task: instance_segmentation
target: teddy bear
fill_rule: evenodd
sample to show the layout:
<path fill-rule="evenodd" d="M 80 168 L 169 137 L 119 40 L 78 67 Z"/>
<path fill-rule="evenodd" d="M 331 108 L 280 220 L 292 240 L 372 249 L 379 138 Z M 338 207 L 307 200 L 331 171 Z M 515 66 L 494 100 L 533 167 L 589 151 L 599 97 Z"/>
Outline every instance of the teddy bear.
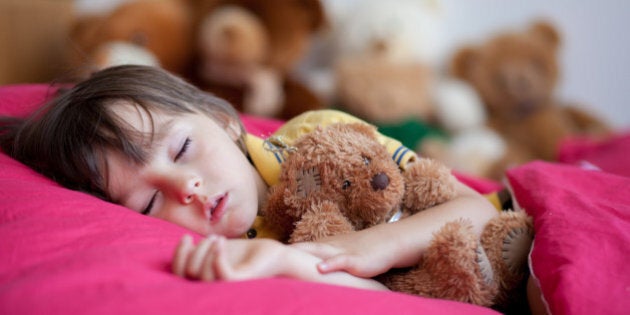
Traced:
<path fill-rule="evenodd" d="M 424 155 L 438 159 L 457 170 L 480 176 L 486 176 L 485 167 L 501 156 L 504 147 L 499 136 L 485 126 L 485 110 L 475 90 L 465 82 L 455 78 L 442 69 L 445 52 L 443 9 L 438 1 L 416 1 L 402 0 L 388 1 L 368 0 L 351 4 L 344 10 L 331 5 L 330 12 L 332 26 L 320 41 L 325 43 L 319 45 L 321 51 L 313 54 L 312 59 L 329 59 L 311 62 L 302 66 L 302 73 L 323 97 L 339 108 L 378 126 L 380 132 L 401 141 L 404 145 Z M 329 64 L 328 76 L 325 69 L 317 64 Z"/>
<path fill-rule="evenodd" d="M 376 137 L 376 128 L 364 123 L 336 124 L 320 127 L 296 140 L 283 163 L 279 182 L 270 188 L 268 199 L 262 210 L 270 225 L 276 227 L 282 241 L 290 243 L 313 240 L 363 229 L 379 224 L 387 224 L 456 197 L 454 178 L 447 167 L 432 159 L 418 158 L 402 171 Z M 471 222 L 460 220 L 449 222 L 435 234 L 433 242 L 416 265 L 410 268 L 390 271 L 376 278 L 392 290 L 425 296 L 462 301 L 487 306 L 505 302 L 524 277 L 525 263 L 532 239 L 532 224 L 525 212 L 505 212 L 488 223 L 480 238 L 473 233 Z"/>
<path fill-rule="evenodd" d="M 217 0 L 209 1 L 199 0 L 195 11 L 200 12 L 196 18 L 195 50 L 196 54 L 194 81 L 202 88 L 228 100 L 241 112 L 260 116 L 284 119 L 289 119 L 305 111 L 322 108 L 324 104 L 311 90 L 292 75 L 293 68 L 309 45 L 311 35 L 324 24 L 324 16 L 320 2 L 316 0 L 287 1 L 283 0 L 264 1 L 242 0 Z"/>
<path fill-rule="evenodd" d="M 73 24 L 69 33 L 71 47 L 68 59 L 68 63 L 81 79 L 98 70 L 111 66 L 123 64 L 137 64 L 159 66 L 167 70 L 180 75 L 186 75 L 192 56 L 192 25 L 190 6 L 183 0 L 133 0 L 123 2 L 115 7 L 110 11 L 80 15 Z"/>
<path fill-rule="evenodd" d="M 576 105 L 558 99 L 555 94 L 560 70 L 558 54 L 561 42 L 561 36 L 557 29 L 548 21 L 539 20 L 531 23 L 528 29 L 521 31 L 508 31 L 498 34 L 475 46 L 461 47 L 454 55 L 450 66 L 454 75 L 470 83 L 478 92 L 488 113 L 488 125 L 499 133 L 506 142 L 507 148 L 505 156 L 497 164 L 495 173 L 502 173 L 505 167 L 534 159 L 555 160 L 560 141 L 570 136 L 579 135 L 604 136 L 610 132 L 608 125 L 597 117 Z"/>

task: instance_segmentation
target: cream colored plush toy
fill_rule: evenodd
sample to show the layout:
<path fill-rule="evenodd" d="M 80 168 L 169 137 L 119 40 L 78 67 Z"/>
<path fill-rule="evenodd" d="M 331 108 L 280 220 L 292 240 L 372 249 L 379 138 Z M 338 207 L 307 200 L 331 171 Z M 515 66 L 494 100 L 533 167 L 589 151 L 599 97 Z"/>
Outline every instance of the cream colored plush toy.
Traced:
<path fill-rule="evenodd" d="M 443 38 L 445 28 L 440 1 L 428 0 L 413 1 L 409 0 L 379 1 L 369 0 L 355 2 L 347 7 L 331 6 L 328 11 L 331 21 L 331 27 L 325 37 L 329 45 L 330 71 L 326 77 L 324 70 L 312 72 L 313 83 L 326 99 L 330 99 L 338 107 L 378 126 L 381 132 L 400 140 L 407 146 L 421 153 L 438 159 L 457 170 L 477 175 L 485 175 L 486 165 L 501 157 L 504 149 L 500 138 L 492 131 L 484 127 L 486 117 L 484 109 L 475 90 L 466 83 L 447 74 L 442 64 L 447 54 Z"/>

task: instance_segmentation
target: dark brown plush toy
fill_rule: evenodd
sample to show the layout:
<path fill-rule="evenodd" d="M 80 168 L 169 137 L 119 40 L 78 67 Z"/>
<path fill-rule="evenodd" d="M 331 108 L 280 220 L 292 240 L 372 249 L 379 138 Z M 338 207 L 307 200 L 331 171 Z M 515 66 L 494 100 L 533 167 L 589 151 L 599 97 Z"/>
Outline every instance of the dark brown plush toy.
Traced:
<path fill-rule="evenodd" d="M 383 145 L 377 141 L 375 128 L 365 124 L 336 124 L 316 130 L 299 138 L 294 145 L 295 151 L 289 155 L 283 165 L 279 184 L 272 187 L 263 213 L 271 224 L 278 227 L 286 242 L 312 241 L 325 237 L 364 229 L 377 224 L 385 224 L 402 211 L 404 217 L 455 198 L 454 179 L 449 169 L 434 160 L 419 158 L 401 171 Z M 448 223 L 436 234 L 433 242 L 416 265 L 404 270 L 393 270 L 377 278 L 392 290 L 425 296 L 462 301 L 488 306 L 501 302 L 523 279 L 526 258 L 532 238 L 532 224 L 523 212 L 505 212 L 490 222 L 479 239 L 474 232 L 470 222 L 460 220 Z"/>
<path fill-rule="evenodd" d="M 505 138 L 508 148 L 503 164 L 498 166 L 497 171 L 500 175 L 507 164 L 524 162 L 533 159 L 555 160 L 560 141 L 570 136 L 579 135 L 601 136 L 606 134 L 611 130 L 604 122 L 574 104 L 568 104 L 558 99 L 555 94 L 559 76 L 558 50 L 561 43 L 561 37 L 557 30 L 548 22 L 538 21 L 522 32 L 507 32 L 499 34 L 476 46 L 463 47 L 455 55 L 452 62 L 452 68 L 455 75 L 474 86 L 487 108 L 489 125 Z"/>
<path fill-rule="evenodd" d="M 324 23 L 324 13 L 320 0 L 196 0 L 196 11 L 198 15 L 196 25 L 196 59 L 194 73 L 194 81 L 202 88 L 230 101 L 239 111 L 260 116 L 289 119 L 305 111 L 322 108 L 323 104 L 313 92 L 292 75 L 295 66 L 305 53 L 313 35 Z"/>

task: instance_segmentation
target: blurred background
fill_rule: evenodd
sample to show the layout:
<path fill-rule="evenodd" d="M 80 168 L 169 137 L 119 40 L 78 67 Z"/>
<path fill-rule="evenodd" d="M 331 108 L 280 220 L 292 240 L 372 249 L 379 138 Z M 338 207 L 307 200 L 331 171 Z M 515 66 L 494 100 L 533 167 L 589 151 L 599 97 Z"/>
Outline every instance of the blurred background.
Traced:
<path fill-rule="evenodd" d="M 630 2 L 621 0 L 582 1 L 560 0 L 538 0 L 516 1 L 494 0 L 442 0 L 437 2 L 444 19 L 444 51 L 447 55 L 463 44 L 480 42 L 492 35 L 505 30 L 523 30 L 533 19 L 544 18 L 554 23 L 561 33 L 562 41 L 560 55 L 562 77 L 558 89 L 559 97 L 581 103 L 585 106 L 593 107 L 611 123 L 620 128 L 630 129 L 630 57 L 630 36 L 625 35 L 626 30 L 630 30 Z M 345 10 L 361 0 L 323 0 L 332 13 Z"/>
<path fill-rule="evenodd" d="M 630 25 L 630 2 L 621 0 L 580 1 L 562 0 L 539 0 L 517 1 L 493 0 L 441 0 L 436 2 L 444 18 L 444 53 L 448 54 L 461 44 L 480 41 L 503 29 L 522 29 L 534 18 L 545 17 L 556 25 L 561 33 L 563 40 L 560 53 L 562 75 L 558 91 L 559 97 L 591 107 L 615 127 L 630 129 L 630 59 L 630 36 L 626 34 Z M 0 84 L 35 82 L 48 82 L 60 74 L 60 61 L 63 57 L 63 43 L 75 15 L 109 10 L 121 0 L 0 0 Z M 327 12 L 332 16 L 363 0 L 322 0 Z"/>

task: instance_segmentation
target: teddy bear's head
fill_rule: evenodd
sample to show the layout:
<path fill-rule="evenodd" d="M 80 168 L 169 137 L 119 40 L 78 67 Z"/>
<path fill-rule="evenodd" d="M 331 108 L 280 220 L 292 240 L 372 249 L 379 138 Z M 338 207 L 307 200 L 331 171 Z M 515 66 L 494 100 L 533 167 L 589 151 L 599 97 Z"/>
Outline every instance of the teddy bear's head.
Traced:
<path fill-rule="evenodd" d="M 283 73 L 291 70 L 304 54 L 310 43 L 312 34 L 324 25 L 324 13 L 322 5 L 319 0 L 269 0 L 265 1 L 247 0 L 219 0 L 207 1 L 200 0 L 197 5 L 198 23 L 197 32 L 201 60 L 214 60 L 219 62 L 242 63 L 260 63 L 278 70 Z"/>
<path fill-rule="evenodd" d="M 290 235 L 297 221 L 301 220 L 309 211 L 322 211 L 326 204 L 335 206 L 334 212 L 341 215 L 350 222 L 355 231 L 386 221 L 396 212 L 404 194 L 404 180 L 398 167 L 386 150 L 376 139 L 375 127 L 361 123 L 353 124 L 334 124 L 325 128 L 319 128 L 299 139 L 295 144 L 296 151 L 288 156 L 283 164 L 279 184 L 272 188 L 268 202 L 271 206 L 266 211 L 266 215 L 273 217 L 289 218 L 284 221 L 284 227 Z M 283 210 L 280 214 L 272 214 L 268 212 Z"/>
<path fill-rule="evenodd" d="M 473 85 L 487 107 L 489 115 L 494 118 L 510 120 L 524 117 L 543 106 L 548 106 L 558 79 L 558 63 L 556 54 L 560 43 L 560 36 L 554 27 L 548 23 L 540 21 L 532 24 L 528 30 L 521 32 L 509 32 L 497 35 L 478 47 L 464 47 L 455 54 L 452 61 L 452 70 L 454 74 Z"/>
<path fill-rule="evenodd" d="M 110 12 L 102 14 L 80 16 L 74 24 L 71 31 L 70 36 L 73 47 L 69 60 L 71 66 L 92 71 L 119 64 L 126 63 L 158 65 L 170 71 L 180 74 L 184 72 L 190 60 L 192 39 L 192 23 L 188 5 L 182 0 L 134 0 L 122 3 Z"/>

